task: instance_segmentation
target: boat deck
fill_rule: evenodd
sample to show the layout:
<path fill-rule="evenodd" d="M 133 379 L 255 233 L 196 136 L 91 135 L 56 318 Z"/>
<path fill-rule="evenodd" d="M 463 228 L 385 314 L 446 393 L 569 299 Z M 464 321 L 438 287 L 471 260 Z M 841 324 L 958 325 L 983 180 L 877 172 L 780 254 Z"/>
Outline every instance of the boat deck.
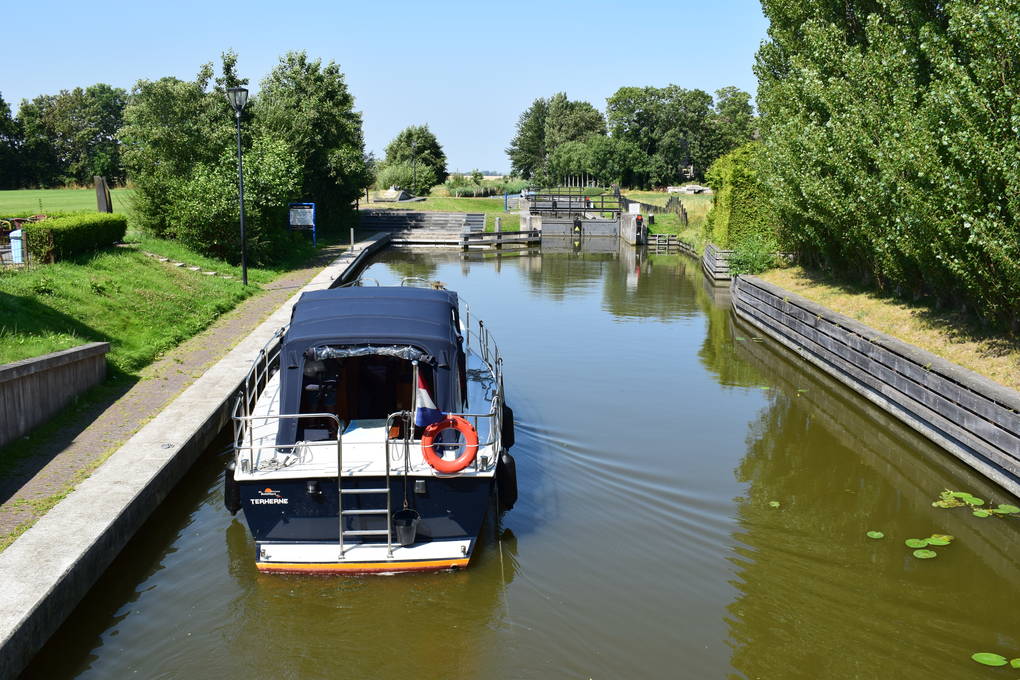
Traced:
<path fill-rule="evenodd" d="M 293 447 L 279 449 L 275 447 L 280 420 L 274 414 L 279 414 L 280 394 L 280 375 L 277 371 L 269 380 L 255 404 L 245 445 L 251 449 L 239 451 L 235 480 L 240 481 L 327 477 L 334 479 L 337 475 L 338 448 L 336 439 L 297 442 Z M 342 435 L 343 477 L 386 476 L 386 420 L 373 420 L 354 420 L 346 425 Z M 491 417 L 467 417 L 478 433 L 479 445 L 475 462 L 455 475 L 459 477 L 491 477 L 494 473 L 497 454 L 492 444 Z M 468 392 L 469 404 L 478 406 L 469 413 L 488 413 L 491 407 L 492 386 L 478 359 L 476 365 L 468 353 Z M 407 471 L 410 476 L 448 476 L 437 472 L 423 457 L 420 440 L 413 440 L 408 447 Z M 405 470 L 404 439 L 390 440 L 388 465 L 390 475 L 403 475 Z M 452 458 L 458 451 L 451 451 L 445 455 Z"/>

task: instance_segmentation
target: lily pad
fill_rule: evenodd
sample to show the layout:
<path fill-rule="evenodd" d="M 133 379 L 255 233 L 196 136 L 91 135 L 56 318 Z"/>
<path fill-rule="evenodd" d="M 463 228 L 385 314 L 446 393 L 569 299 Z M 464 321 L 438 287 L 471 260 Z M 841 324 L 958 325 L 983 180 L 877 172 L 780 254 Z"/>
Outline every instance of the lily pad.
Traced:
<path fill-rule="evenodd" d="M 1010 660 L 1010 666 L 1015 669 L 1020 667 L 1020 658 L 1015 658 Z"/>
<path fill-rule="evenodd" d="M 1020 513 L 1020 508 L 1014 505 L 1006 504 L 999 504 L 997 509 L 1001 512 L 1009 514 L 1015 514 Z"/>
<path fill-rule="evenodd" d="M 1007 659 L 1001 655 L 993 653 L 983 652 L 972 654 L 971 658 L 978 663 L 988 666 L 1003 666 L 1008 663 Z"/>
<path fill-rule="evenodd" d="M 935 551 L 923 549 L 915 550 L 912 553 L 915 558 L 922 559 L 930 559 L 935 557 L 938 555 Z"/>
<path fill-rule="evenodd" d="M 782 504 L 778 501 L 773 500 L 769 502 L 769 506 L 773 508 L 779 508 Z"/>
<path fill-rule="evenodd" d="M 881 539 L 885 537 L 884 533 L 880 531 L 876 531 L 872 530 L 867 532 L 866 534 L 869 538 L 876 539 Z"/>
<path fill-rule="evenodd" d="M 913 538 L 905 540 L 905 546 L 912 548 L 922 548 L 926 547 L 929 543 L 928 539 L 922 539 Z"/>
<path fill-rule="evenodd" d="M 926 539 L 928 545 L 937 546 L 946 546 L 950 544 L 950 541 L 940 537 L 933 537 Z"/>
<path fill-rule="evenodd" d="M 963 499 L 970 497 L 974 497 L 968 492 L 948 492 L 948 495 L 951 497 Z"/>
<path fill-rule="evenodd" d="M 932 534 L 930 538 L 935 539 L 942 539 L 948 542 L 954 541 L 955 537 L 951 535 L 941 534 Z"/>
<path fill-rule="evenodd" d="M 980 509 L 974 509 L 972 515 L 979 517 L 988 517 L 992 515 L 989 511 Z"/>
<path fill-rule="evenodd" d="M 969 496 L 961 499 L 967 504 L 973 506 L 979 506 L 984 505 L 985 501 L 979 498 L 971 496 Z"/>

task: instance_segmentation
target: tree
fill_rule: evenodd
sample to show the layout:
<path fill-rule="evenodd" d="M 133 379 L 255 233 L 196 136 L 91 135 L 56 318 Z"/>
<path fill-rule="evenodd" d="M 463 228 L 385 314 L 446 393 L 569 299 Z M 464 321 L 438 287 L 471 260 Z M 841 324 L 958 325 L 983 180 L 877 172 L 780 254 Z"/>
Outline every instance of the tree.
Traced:
<path fill-rule="evenodd" d="M 436 137 L 429 129 L 427 125 L 410 126 L 401 131 L 386 148 L 385 165 L 395 165 L 400 164 L 412 166 L 415 175 L 425 167 L 426 171 L 413 184 L 405 187 L 417 195 L 427 195 L 434 185 L 445 182 L 449 175 L 446 168 L 447 159 Z"/>
<path fill-rule="evenodd" d="M 716 91 L 716 99 L 714 107 L 714 121 L 723 145 L 727 147 L 727 151 L 746 143 L 754 137 L 754 114 L 749 94 L 732 86 L 727 86 Z"/>
<path fill-rule="evenodd" d="M 560 145 L 572 141 L 586 141 L 591 135 L 606 135 L 605 117 L 593 106 L 586 101 L 570 101 L 566 94 L 561 92 L 550 98 L 545 119 L 544 141 L 546 152 L 550 154 Z"/>
<path fill-rule="evenodd" d="M 140 80 L 133 88 L 119 135 L 123 143 L 122 152 L 124 163 L 135 186 L 134 206 L 138 225 L 155 236 L 173 236 L 175 224 L 170 216 L 177 186 L 188 178 L 197 167 L 214 165 L 226 148 L 233 148 L 234 136 L 233 115 L 225 98 L 207 90 L 212 74 L 211 64 L 205 64 L 194 81 L 183 81 L 173 77 L 165 77 L 155 81 Z"/>
<path fill-rule="evenodd" d="M 516 133 L 506 151 L 511 163 L 512 173 L 530 180 L 534 175 L 542 170 L 546 162 L 545 128 L 549 102 L 543 98 L 539 98 L 519 117 L 516 127 Z"/>
<path fill-rule="evenodd" d="M 693 168 L 694 176 L 700 178 L 715 159 L 738 145 L 750 140 L 753 118 L 750 106 L 750 95 L 733 87 L 722 88 L 718 93 L 719 101 L 713 102 L 712 96 L 700 89 L 687 90 L 672 84 L 664 88 L 644 87 L 622 87 L 607 100 L 607 115 L 611 136 L 633 143 L 647 158 L 645 169 L 647 180 L 654 185 L 665 185 L 685 179 L 687 168 Z"/>
<path fill-rule="evenodd" d="M 10 107 L 0 94 L 0 189 L 14 189 L 22 187 L 24 179 L 21 167 L 21 150 L 22 134 L 19 124 L 12 115 Z"/>
<path fill-rule="evenodd" d="M 90 184 L 94 175 L 102 175 L 114 182 L 122 182 L 125 178 L 116 134 L 123 121 L 123 112 L 126 102 L 126 91 L 100 83 L 84 89 L 63 90 L 56 95 L 42 95 L 29 102 L 22 102 L 19 118 L 25 134 L 24 154 L 27 168 L 35 184 L 47 186 L 65 183 Z"/>
<path fill-rule="evenodd" d="M 759 49 L 755 70 L 759 80 L 758 101 L 766 170 L 785 245 L 799 253 L 803 262 L 910 297 L 929 296 L 937 304 L 965 307 L 988 322 L 1020 328 L 1020 165 L 1016 121 L 1020 115 L 1013 84 L 1020 82 L 1020 60 L 1015 47 L 1020 38 L 1020 5 L 1017 1 L 949 0 L 945 2 L 764 0 L 763 9 L 770 20 L 769 41 Z"/>
<path fill-rule="evenodd" d="M 316 202 L 319 219 L 326 225 L 337 222 L 351 211 L 353 203 L 372 182 L 372 173 L 365 157 L 361 115 L 354 111 L 354 100 L 348 89 L 339 66 L 331 61 L 323 66 L 322 60 L 310 60 L 305 52 L 289 52 L 280 58 L 280 62 L 262 82 L 259 95 L 253 106 L 256 131 L 287 143 L 301 165 L 300 198 Z"/>

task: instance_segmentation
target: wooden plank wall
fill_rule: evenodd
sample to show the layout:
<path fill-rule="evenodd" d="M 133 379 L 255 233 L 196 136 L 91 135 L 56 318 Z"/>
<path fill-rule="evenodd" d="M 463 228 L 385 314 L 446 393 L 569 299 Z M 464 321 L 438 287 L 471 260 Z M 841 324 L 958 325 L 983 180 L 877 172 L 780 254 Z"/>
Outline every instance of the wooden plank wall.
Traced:
<path fill-rule="evenodd" d="M 734 251 L 721 249 L 709 242 L 705 247 L 702 262 L 705 273 L 711 278 L 715 280 L 730 280 L 731 276 L 729 262 L 730 257 Z"/>
<path fill-rule="evenodd" d="M 31 429 L 54 416 L 79 394 L 102 381 L 106 375 L 106 354 L 111 346 L 105 342 L 95 342 L 67 350 L 0 366 L 0 447 L 28 433 Z"/>
<path fill-rule="evenodd" d="M 1015 495 L 1020 496 L 1020 394 L 957 365 L 873 329 L 755 277 L 739 276 L 733 282 L 732 301 L 737 315 L 777 339 L 955 455 Z"/>

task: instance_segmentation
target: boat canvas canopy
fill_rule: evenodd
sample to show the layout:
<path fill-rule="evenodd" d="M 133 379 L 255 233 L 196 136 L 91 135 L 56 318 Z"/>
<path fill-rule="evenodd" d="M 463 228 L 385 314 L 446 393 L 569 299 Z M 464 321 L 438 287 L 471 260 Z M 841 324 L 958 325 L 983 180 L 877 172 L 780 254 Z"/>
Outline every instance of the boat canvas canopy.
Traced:
<path fill-rule="evenodd" d="M 455 411 L 458 388 L 457 367 L 462 360 L 457 293 L 451 291 L 408 287 L 349 287 L 303 293 L 294 307 L 281 352 L 281 413 L 295 414 L 300 412 L 304 362 L 320 359 L 375 355 L 392 356 L 421 361 L 431 366 L 434 379 L 433 397 L 440 410 Z M 282 420 L 280 426 L 278 444 L 292 444 L 296 429 L 295 420 Z"/>

